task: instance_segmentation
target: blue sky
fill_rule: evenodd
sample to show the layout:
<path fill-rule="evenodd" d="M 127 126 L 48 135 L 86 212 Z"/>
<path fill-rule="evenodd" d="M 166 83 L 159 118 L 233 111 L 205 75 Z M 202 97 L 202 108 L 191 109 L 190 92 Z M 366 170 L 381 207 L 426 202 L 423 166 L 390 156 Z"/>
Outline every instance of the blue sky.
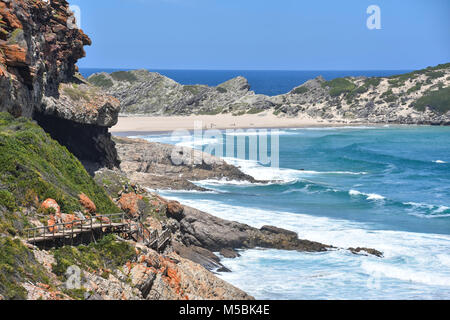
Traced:
<path fill-rule="evenodd" d="M 93 0 L 69 0 L 70 4 L 80 6 L 82 29 L 93 39 L 93 45 L 86 48 L 87 56 L 78 63 L 79 67 L 108 68 L 201 69 L 262 70 L 328 70 L 415 69 L 450 61 L 450 1 L 446 0 L 312 0 L 308 1 L 294 0 Z M 381 30 L 369 30 L 365 24 L 369 16 L 366 12 L 367 7 L 374 4 L 381 8 Z"/>

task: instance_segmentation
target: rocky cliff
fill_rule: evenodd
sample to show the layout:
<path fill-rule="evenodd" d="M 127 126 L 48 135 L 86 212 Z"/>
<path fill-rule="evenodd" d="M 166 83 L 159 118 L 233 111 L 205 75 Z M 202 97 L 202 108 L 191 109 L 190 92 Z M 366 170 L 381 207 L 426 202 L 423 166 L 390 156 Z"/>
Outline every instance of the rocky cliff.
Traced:
<path fill-rule="evenodd" d="M 107 129 L 116 123 L 120 105 L 118 100 L 105 94 L 100 90 L 86 82 L 78 73 L 75 63 L 85 55 L 83 46 L 92 44 L 90 38 L 76 27 L 73 15 L 69 9 L 67 1 L 63 0 L 44 1 L 40 0 L 0 0 L 0 111 L 7 111 L 16 117 L 23 116 L 34 119 L 49 133 L 85 163 L 96 163 L 104 166 L 113 167 L 118 165 L 117 155 L 112 141 Z"/>
<path fill-rule="evenodd" d="M 320 77 L 309 81 L 288 93 L 273 97 L 257 94 L 250 90 L 250 86 L 245 78 L 239 77 L 228 81 L 216 87 L 210 87 L 203 85 L 182 85 L 162 75 L 144 70 L 95 74 L 89 77 L 88 82 L 101 88 L 122 102 L 122 113 L 126 115 L 166 115 L 215 114 L 228 113 L 238 116 L 248 113 L 253 114 L 264 112 L 270 112 L 280 117 L 299 117 L 345 123 L 390 123 L 450 125 L 450 63 L 413 72 L 389 77 L 354 77 L 340 78 L 328 81 Z"/>
<path fill-rule="evenodd" d="M 246 181 L 252 183 L 257 182 L 254 178 L 241 172 L 238 168 L 228 164 L 223 160 L 200 151 L 185 147 L 177 147 L 172 145 L 150 142 L 140 139 L 135 139 L 115 137 L 114 140 L 116 144 L 121 163 L 120 168 L 128 177 L 133 182 L 151 189 L 168 190 L 193 190 L 204 191 L 206 190 L 196 185 L 191 181 L 197 181 L 211 179 L 222 179 L 238 181 Z"/>

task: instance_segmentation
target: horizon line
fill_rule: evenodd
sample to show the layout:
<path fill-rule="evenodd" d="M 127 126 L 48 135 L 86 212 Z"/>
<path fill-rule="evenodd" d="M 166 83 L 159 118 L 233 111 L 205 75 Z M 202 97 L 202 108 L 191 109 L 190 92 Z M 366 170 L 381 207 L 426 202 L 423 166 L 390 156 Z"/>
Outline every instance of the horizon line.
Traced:
<path fill-rule="evenodd" d="M 121 70 L 159 70 L 182 71 L 401 71 L 418 70 L 427 68 L 427 67 L 416 69 L 418 68 L 396 69 L 382 69 L 384 68 L 376 69 L 211 69 L 197 68 L 199 69 L 191 68 L 150 68 L 146 67 L 132 68 L 122 67 L 124 68 L 112 67 L 79 67 L 79 69 L 98 69 Z"/>

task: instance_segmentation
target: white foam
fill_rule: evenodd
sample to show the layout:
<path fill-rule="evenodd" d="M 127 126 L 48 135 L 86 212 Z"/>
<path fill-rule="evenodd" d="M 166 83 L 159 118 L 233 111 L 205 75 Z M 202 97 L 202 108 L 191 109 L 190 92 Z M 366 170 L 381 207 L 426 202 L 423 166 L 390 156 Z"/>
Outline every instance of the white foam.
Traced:
<path fill-rule="evenodd" d="M 422 218 L 430 219 L 437 218 L 449 217 L 450 213 L 446 213 L 446 211 L 450 210 L 450 207 L 442 205 L 435 205 L 423 203 L 409 202 L 405 202 L 404 204 L 412 207 L 414 209 L 411 211 L 406 212 L 410 215 L 416 216 Z M 425 214 L 417 212 L 415 209 L 420 209 L 429 211 L 429 213 Z"/>
<path fill-rule="evenodd" d="M 233 131 L 228 132 L 224 131 L 225 136 L 259 136 L 265 134 L 269 135 L 273 134 L 282 135 L 298 135 L 302 133 L 276 129 L 251 129 L 249 130 L 244 130 L 242 131 L 238 130 L 233 132 Z"/>
<path fill-rule="evenodd" d="M 450 277 L 444 277 L 440 274 L 427 271 L 423 271 L 417 270 L 413 268 L 409 268 L 404 266 L 394 266 L 383 262 L 363 261 L 361 268 L 368 273 L 377 277 L 384 276 L 389 278 L 393 278 L 401 280 L 422 283 L 428 285 L 437 286 L 441 286 L 450 287 Z"/>
<path fill-rule="evenodd" d="M 226 157 L 222 159 L 229 164 L 238 167 L 243 172 L 253 177 L 258 180 L 271 181 L 283 181 L 286 183 L 290 183 L 298 181 L 302 178 L 313 175 L 365 175 L 369 172 L 334 171 L 322 171 L 304 170 L 300 170 L 285 168 L 270 167 L 261 165 L 259 162 L 252 160 Z"/>
<path fill-rule="evenodd" d="M 261 186 L 265 185 L 282 184 L 287 184 L 294 183 L 294 181 L 279 181 L 261 182 L 257 182 L 255 183 L 243 180 L 229 180 L 225 178 L 220 178 L 222 179 L 208 179 L 197 181 L 190 181 L 193 183 L 197 185 L 205 187 L 214 186 L 232 185 L 235 186 Z"/>
<path fill-rule="evenodd" d="M 189 139 L 185 139 L 184 141 L 176 143 L 176 146 L 195 148 L 201 147 L 207 145 L 215 145 L 221 143 L 221 142 L 218 138 L 200 139 L 194 139 L 193 137 Z"/>
<path fill-rule="evenodd" d="M 436 160 L 432 162 L 435 162 L 433 163 L 441 164 L 445 164 L 448 162 L 441 160 Z"/>
<path fill-rule="evenodd" d="M 306 266 L 302 264 L 307 259 L 304 253 L 284 252 L 275 250 L 268 254 L 264 251 L 244 252 L 242 258 L 226 261 L 225 265 L 232 270 L 232 274 L 223 274 L 222 277 L 259 298 L 297 298 L 301 297 L 324 298 L 357 298 L 361 290 L 370 298 L 412 298 L 411 286 L 419 290 L 429 290 L 426 286 L 450 287 L 450 268 L 443 268 L 442 265 L 449 262 L 448 251 L 450 247 L 450 236 L 446 235 L 372 229 L 369 224 L 338 219 L 285 212 L 281 212 L 226 204 L 218 201 L 201 199 L 189 200 L 170 193 L 165 196 L 219 217 L 247 224 L 259 228 L 265 225 L 273 225 L 297 232 L 300 238 L 332 245 L 339 248 L 360 247 L 374 248 L 383 252 L 384 258 L 356 256 L 345 250 L 314 254 L 312 258 L 318 255 L 318 265 L 323 264 L 313 282 L 306 282 L 315 289 L 305 292 L 295 280 L 307 268 L 309 276 L 315 273 L 316 264 Z M 375 274 L 380 276 L 384 285 L 393 286 L 386 297 L 386 291 L 368 290 L 365 283 Z M 268 281 L 259 282 L 261 272 Z M 286 282 L 284 279 L 292 277 L 292 282 Z M 437 292 L 430 287 L 431 296 Z M 295 262 L 298 258 L 298 263 L 289 263 L 289 259 Z M 284 256 L 283 260 L 278 259 L 278 255 Z M 332 274 L 323 276 L 323 272 Z M 355 195 L 361 192 L 354 190 Z M 355 285 L 356 278 L 360 283 Z M 348 282 L 352 282 L 352 286 L 348 286 Z M 263 259 L 270 259 L 269 263 Z M 442 295 L 448 298 L 450 295 Z"/>
<path fill-rule="evenodd" d="M 162 189 L 158 189 L 144 188 L 149 192 L 169 193 L 173 194 L 182 193 L 201 194 L 214 194 L 227 193 L 226 191 L 212 190 L 201 191 L 199 190 L 182 190 Z"/>
<path fill-rule="evenodd" d="M 364 193 L 357 190 L 350 190 L 349 193 L 349 195 L 354 196 L 365 196 L 367 200 L 384 200 L 385 198 L 384 196 L 374 193 Z"/>

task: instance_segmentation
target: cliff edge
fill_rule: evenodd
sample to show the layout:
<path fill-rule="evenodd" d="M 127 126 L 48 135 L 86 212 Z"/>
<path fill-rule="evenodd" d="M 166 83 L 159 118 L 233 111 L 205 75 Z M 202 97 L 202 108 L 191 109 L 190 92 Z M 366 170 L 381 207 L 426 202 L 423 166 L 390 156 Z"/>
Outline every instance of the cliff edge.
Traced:
<path fill-rule="evenodd" d="M 34 119 L 55 139 L 66 147 L 84 163 L 110 167 L 118 166 L 119 162 L 108 128 L 116 124 L 120 106 L 119 101 L 86 82 L 79 73 L 75 63 L 85 55 L 84 46 L 91 44 L 91 40 L 77 27 L 72 13 L 66 0 L 43 1 L 39 0 L 0 0 L 0 111 L 6 111 L 16 117 L 22 116 Z"/>

